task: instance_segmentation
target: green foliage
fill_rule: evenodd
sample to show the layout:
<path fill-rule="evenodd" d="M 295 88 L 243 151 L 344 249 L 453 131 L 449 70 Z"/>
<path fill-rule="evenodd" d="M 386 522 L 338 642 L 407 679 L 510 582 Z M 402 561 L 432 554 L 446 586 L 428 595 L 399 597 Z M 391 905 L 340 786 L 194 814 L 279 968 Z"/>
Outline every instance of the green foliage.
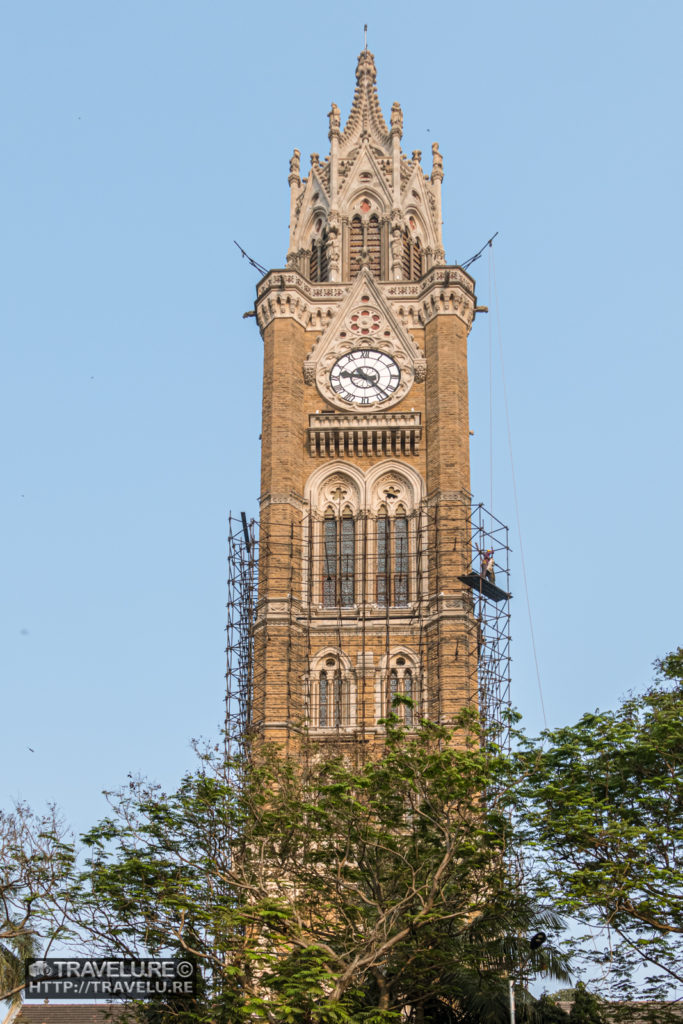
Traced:
<path fill-rule="evenodd" d="M 548 994 L 544 994 L 537 1000 L 534 1014 L 537 1024 L 568 1024 L 569 1020 L 569 1015 L 558 1003 L 557 996 L 551 998 Z"/>
<path fill-rule="evenodd" d="M 515 843 L 512 813 L 518 787 L 512 760 L 482 741 L 472 720 L 463 720 L 453 731 L 424 722 L 416 734 L 406 734 L 397 718 L 388 719 L 385 756 L 356 766 L 311 747 L 292 759 L 265 745 L 257 747 L 250 765 L 206 755 L 199 771 L 186 777 L 178 791 L 169 797 L 137 781 L 111 798 L 113 814 L 84 837 L 91 856 L 81 882 L 80 920 L 100 954 L 191 953 L 204 968 L 205 988 L 179 1021 L 261 1021 L 278 1024 L 390 1024 L 409 1011 L 424 1021 L 502 1022 L 507 1019 L 506 980 L 523 963 L 527 974 L 539 969 L 566 978 L 566 963 L 552 944 L 531 952 L 526 936 L 540 928 L 551 933 L 561 924 L 554 914 L 538 906 L 507 868 L 509 848 Z"/>
<path fill-rule="evenodd" d="M 70 902 L 70 884 L 73 872 L 74 852 L 72 845 L 65 841 L 65 830 L 52 806 L 44 815 L 34 814 L 26 804 L 20 803 L 10 812 L 0 811 L 0 1000 L 19 1002 L 24 985 L 24 958 L 48 954 L 52 940 L 65 935 Z"/>
<path fill-rule="evenodd" d="M 605 1020 L 601 1008 L 600 1002 L 596 996 L 587 990 L 584 984 L 579 982 L 574 994 L 574 1000 L 569 1017 L 570 1024 L 605 1024 Z"/>
<path fill-rule="evenodd" d="M 575 725 L 545 733 L 546 748 L 528 748 L 523 758 L 528 771 L 526 790 L 532 809 L 529 835 L 536 845 L 539 869 L 547 895 L 559 910 L 588 926 L 594 935 L 602 929 L 603 941 L 581 955 L 609 975 L 612 997 L 663 999 L 672 985 L 683 982 L 683 661 L 683 648 L 658 663 L 658 680 L 641 695 L 628 697 L 616 711 L 585 714 Z"/>

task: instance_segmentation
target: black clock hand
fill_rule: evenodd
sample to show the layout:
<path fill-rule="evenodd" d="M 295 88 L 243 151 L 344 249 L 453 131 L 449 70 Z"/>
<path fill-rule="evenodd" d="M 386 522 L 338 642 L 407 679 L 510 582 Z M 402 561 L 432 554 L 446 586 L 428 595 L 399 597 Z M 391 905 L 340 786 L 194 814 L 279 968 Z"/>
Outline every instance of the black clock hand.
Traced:
<path fill-rule="evenodd" d="M 371 384 L 376 384 L 378 377 L 370 376 L 366 371 L 359 367 L 351 371 L 342 371 L 340 375 L 352 378 L 357 378 L 365 381 Z"/>

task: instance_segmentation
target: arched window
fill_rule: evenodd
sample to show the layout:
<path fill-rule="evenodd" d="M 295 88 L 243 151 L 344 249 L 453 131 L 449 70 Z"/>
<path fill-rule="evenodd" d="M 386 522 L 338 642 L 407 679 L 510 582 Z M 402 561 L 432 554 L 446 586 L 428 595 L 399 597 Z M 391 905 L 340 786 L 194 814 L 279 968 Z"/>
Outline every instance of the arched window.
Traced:
<path fill-rule="evenodd" d="M 409 545 L 408 522 L 405 513 L 397 515 L 394 521 L 394 555 L 393 598 L 395 606 L 404 606 L 408 604 L 409 598 L 408 574 L 409 568 Z"/>
<path fill-rule="evenodd" d="M 320 672 L 319 685 L 318 718 L 318 725 L 321 727 L 326 727 L 328 723 L 328 703 L 329 699 L 327 671 L 323 670 Z"/>
<path fill-rule="evenodd" d="M 414 281 L 419 280 L 422 275 L 422 253 L 419 239 L 415 239 L 411 247 L 411 274 L 410 279 Z"/>
<path fill-rule="evenodd" d="M 370 218 L 367 228 L 367 241 L 366 245 L 368 253 L 369 268 L 373 275 L 379 279 L 381 275 L 381 248 L 380 227 L 378 217 L 374 215 Z"/>
<path fill-rule="evenodd" d="M 377 520 L 377 566 L 376 589 L 376 601 L 378 605 L 386 605 L 390 603 L 390 542 L 391 534 L 389 517 L 385 514 L 379 516 Z"/>
<path fill-rule="evenodd" d="M 410 669 L 406 669 L 403 680 L 403 684 L 404 694 L 406 698 L 414 699 L 413 696 L 413 684 L 412 673 Z M 405 706 L 404 713 L 404 719 L 407 727 L 413 727 L 414 709 L 412 706 Z"/>
<path fill-rule="evenodd" d="M 403 279 L 410 281 L 417 281 L 422 275 L 423 270 L 422 265 L 422 252 L 419 239 L 412 237 L 407 227 L 403 233 L 402 264 Z"/>
<path fill-rule="evenodd" d="M 333 726 L 340 727 L 346 723 L 347 719 L 345 704 L 345 690 L 340 671 L 337 669 L 334 676 L 333 697 Z"/>
<path fill-rule="evenodd" d="M 388 677 L 386 692 L 387 714 L 393 714 L 402 719 L 407 728 L 412 728 L 420 716 L 419 691 L 416 681 L 414 669 L 409 663 L 407 656 L 399 655 L 392 659 Z M 405 704 L 394 705 L 394 699 L 400 694 L 414 703 L 409 705 Z"/>
<path fill-rule="evenodd" d="M 338 521 L 331 513 L 324 518 L 323 531 L 324 564 L 323 571 L 323 606 L 328 607 L 334 607 L 337 603 L 337 533 Z"/>
<path fill-rule="evenodd" d="M 396 669 L 392 669 L 390 673 L 389 684 L 389 708 L 390 714 L 393 710 L 393 703 L 394 699 L 398 693 L 398 675 Z"/>
<path fill-rule="evenodd" d="M 360 216 L 356 215 L 352 219 L 350 227 L 349 246 L 349 275 L 350 279 L 354 279 L 360 271 L 361 265 L 361 257 L 363 246 L 363 228 Z"/>
<path fill-rule="evenodd" d="M 340 602 L 343 608 L 354 605 L 355 589 L 355 522 L 351 514 L 344 514 L 341 520 L 340 568 L 341 584 Z"/>
<path fill-rule="evenodd" d="M 312 282 L 323 282 L 328 280 L 328 254 L 327 243 L 328 233 L 326 229 L 319 239 L 314 239 L 311 244 L 310 269 L 309 277 Z"/>
<path fill-rule="evenodd" d="M 395 517 L 391 518 L 382 510 L 377 518 L 376 545 L 377 569 L 376 574 L 376 604 L 384 606 L 388 605 L 397 607 L 406 606 L 409 602 L 410 595 L 409 580 L 409 537 L 408 520 L 404 511 L 399 511 Z"/>
<path fill-rule="evenodd" d="M 404 280 L 411 280 L 411 241 L 409 233 L 406 228 L 403 233 L 402 262 L 402 272 Z"/>
<path fill-rule="evenodd" d="M 321 728 L 339 728 L 349 725 L 351 721 L 350 680 L 342 672 L 338 657 L 325 657 L 324 667 L 315 673 L 312 681 L 309 720 L 311 726 Z"/>
<path fill-rule="evenodd" d="M 345 511 L 339 519 L 332 511 L 328 511 L 323 522 L 323 607 L 352 607 L 355 600 L 355 521 L 350 511 Z"/>

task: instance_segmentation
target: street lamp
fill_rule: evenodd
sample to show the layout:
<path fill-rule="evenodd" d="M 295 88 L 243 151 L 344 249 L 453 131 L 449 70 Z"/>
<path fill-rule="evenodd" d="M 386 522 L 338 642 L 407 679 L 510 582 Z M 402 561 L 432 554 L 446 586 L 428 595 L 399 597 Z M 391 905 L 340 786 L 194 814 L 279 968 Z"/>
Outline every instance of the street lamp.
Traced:
<path fill-rule="evenodd" d="M 516 1020 L 515 995 L 514 992 L 514 979 L 510 976 L 509 983 L 509 1002 L 510 1024 L 515 1024 Z M 547 935 L 543 932 L 538 932 L 533 935 L 529 941 L 530 952 L 533 952 L 540 948 L 547 940 Z"/>

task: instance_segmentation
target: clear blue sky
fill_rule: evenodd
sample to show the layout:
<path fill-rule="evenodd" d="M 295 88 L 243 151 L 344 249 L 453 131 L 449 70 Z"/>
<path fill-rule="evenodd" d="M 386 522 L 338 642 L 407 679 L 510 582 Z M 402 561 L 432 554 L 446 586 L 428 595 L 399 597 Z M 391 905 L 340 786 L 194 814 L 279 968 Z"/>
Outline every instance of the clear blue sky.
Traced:
<path fill-rule="evenodd" d="M 681 195 L 682 169 L 680 47 L 683 7 L 679 2 L 549 2 L 252 4 L 191 0 L 17 0 L 4 6 L 2 30 L 2 346 L 2 783 L 3 799 L 55 800 L 72 826 L 84 829 L 105 811 L 101 791 L 140 771 L 170 788 L 193 762 L 189 738 L 216 734 L 223 698 L 227 510 L 257 512 L 262 347 L 255 324 L 241 315 L 252 306 L 257 275 L 236 253 L 235 238 L 265 266 L 283 266 L 288 242 L 288 161 L 292 148 L 327 153 L 327 112 L 333 99 L 348 114 L 366 21 L 385 114 L 395 99 L 403 103 L 406 152 L 439 142 L 445 160 L 444 225 L 448 261 L 465 260 L 496 230 L 495 265 L 515 464 L 532 612 L 548 721 L 563 724 L 649 680 L 651 661 L 683 641 L 681 606 Z M 499 355 L 493 374 L 493 511 L 514 528 L 514 697 L 533 732 L 542 726 L 529 634 L 508 454 Z M 480 316 L 470 337 L 474 496 L 490 504 L 489 321 Z M 475 263 L 479 301 L 493 307 L 487 261 Z"/>

